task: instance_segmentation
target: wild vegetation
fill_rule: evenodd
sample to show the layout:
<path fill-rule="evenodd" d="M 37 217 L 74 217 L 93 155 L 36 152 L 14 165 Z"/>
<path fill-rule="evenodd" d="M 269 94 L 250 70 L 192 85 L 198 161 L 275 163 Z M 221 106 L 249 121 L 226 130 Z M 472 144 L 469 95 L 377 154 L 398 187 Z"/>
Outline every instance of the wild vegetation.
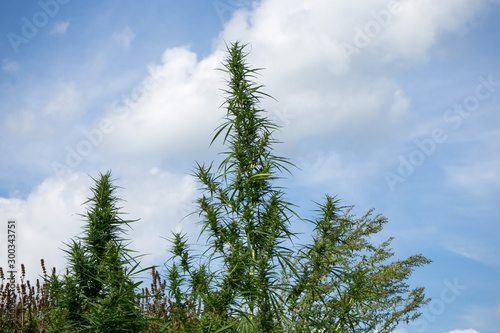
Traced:
<path fill-rule="evenodd" d="M 123 220 L 110 172 L 97 177 L 88 204 L 84 236 L 70 242 L 66 251 L 68 261 L 66 273 L 59 276 L 54 270 L 48 276 L 42 259 L 43 280 L 32 284 L 24 279 L 24 268 L 16 293 L 8 293 L 9 286 L 0 270 L 0 331 L 5 332 L 374 332 L 392 332 L 399 323 L 407 323 L 419 317 L 419 308 L 428 302 L 421 287 L 411 289 L 407 282 L 414 269 L 431 261 L 420 254 L 402 260 L 390 261 L 394 254 L 390 248 L 391 238 L 380 244 L 372 244 L 370 237 L 381 231 L 387 219 L 370 211 L 360 217 L 353 215 L 351 207 L 343 206 L 338 198 L 327 195 L 318 206 L 316 217 L 306 220 L 294 213 L 294 205 L 287 201 L 285 190 L 276 185 L 278 179 L 290 173 L 294 166 L 288 159 L 274 155 L 275 135 L 278 128 L 259 107 L 261 98 L 269 97 L 255 81 L 258 70 L 250 68 L 246 62 L 245 46 L 235 42 L 230 46 L 222 71 L 228 75 L 224 106 L 227 111 L 224 123 L 217 128 L 212 143 L 221 139 L 226 148 L 225 157 L 219 166 L 198 164 L 194 172 L 203 193 L 196 201 L 202 236 L 207 242 L 205 250 L 199 253 L 190 248 L 187 237 L 179 232 L 172 235 L 170 249 L 172 257 L 167 263 L 164 277 L 155 267 L 150 267 L 152 283 L 150 287 L 139 290 L 140 283 L 137 279 L 139 257 L 133 256 L 124 239 L 125 227 L 134 221 Z M 294 228 L 297 223 L 308 223 L 313 233 L 309 243 L 299 246 Z M 15 303 L 15 317 L 6 310 Z"/>

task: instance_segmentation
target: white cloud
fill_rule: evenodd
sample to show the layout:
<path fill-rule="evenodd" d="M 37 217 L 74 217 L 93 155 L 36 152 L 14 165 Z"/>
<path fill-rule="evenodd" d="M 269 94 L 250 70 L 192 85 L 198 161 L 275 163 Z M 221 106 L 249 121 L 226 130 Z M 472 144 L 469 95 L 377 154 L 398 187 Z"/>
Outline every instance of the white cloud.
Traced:
<path fill-rule="evenodd" d="M 267 86 L 265 91 L 277 98 L 279 102 L 265 101 L 265 109 L 286 109 L 289 123 L 280 135 L 280 139 L 290 143 L 313 134 L 340 135 L 348 134 L 349 139 L 363 140 L 366 145 L 380 140 L 386 141 L 393 131 L 403 130 L 408 113 L 409 100 L 393 79 L 385 75 L 366 75 L 358 69 L 350 70 L 338 46 L 341 31 L 350 36 L 351 31 L 344 26 L 343 11 L 354 11 L 352 7 L 345 8 L 340 5 L 332 5 L 322 2 L 307 6 L 297 2 L 266 1 L 254 12 L 241 10 L 226 26 L 221 38 L 228 41 L 240 40 L 251 43 L 250 64 L 267 68 L 259 80 Z M 134 90 L 130 93 L 134 106 L 125 117 L 112 116 L 117 129 L 112 136 L 115 143 L 113 151 L 126 150 L 126 154 L 137 152 L 165 152 L 166 146 L 173 150 L 185 150 L 193 144 L 189 133 L 197 133 L 193 138 L 207 137 L 217 125 L 221 114 L 213 113 L 220 104 L 220 91 L 216 89 L 222 86 L 222 74 L 213 70 L 221 65 L 223 44 L 219 44 L 212 56 L 199 60 L 186 48 L 167 49 L 162 59 L 162 64 L 151 67 L 157 72 L 161 73 L 160 82 L 151 89 L 141 89 L 140 98 L 134 98 Z M 336 14 L 341 18 L 339 23 L 330 16 Z M 184 138 L 180 143 L 178 137 Z"/>
<path fill-rule="evenodd" d="M 386 0 L 349 3 L 343 2 L 284 0 L 263 1 L 252 10 L 242 8 L 236 11 L 234 16 L 225 26 L 218 40 L 247 42 L 251 44 L 249 59 L 250 65 L 266 68 L 257 80 L 267 86 L 263 89 L 279 101 L 266 100 L 263 107 L 268 110 L 286 110 L 286 127 L 279 133 L 279 139 L 291 145 L 306 137 L 317 135 L 350 141 L 358 149 L 368 150 L 381 144 L 392 145 L 395 137 L 407 137 L 411 103 L 394 76 L 393 60 L 397 58 L 403 63 L 410 64 L 425 57 L 442 32 L 458 30 L 481 8 L 482 2 L 450 1 L 438 6 L 429 1 L 402 1 L 398 13 L 391 16 L 389 25 L 373 39 L 369 46 L 363 48 L 352 62 L 347 61 L 340 47 L 340 43 L 352 41 L 358 27 L 364 28 L 367 23 L 376 22 L 375 17 L 389 8 Z M 212 54 L 201 60 L 187 48 L 181 47 L 166 50 L 160 64 L 150 66 L 150 70 L 158 74 L 149 77 L 130 91 L 126 107 L 116 107 L 104 117 L 111 118 L 116 129 L 109 137 L 106 150 L 113 154 L 127 156 L 148 156 L 188 151 L 201 146 L 200 139 L 209 140 L 211 131 L 220 123 L 219 118 L 223 113 L 214 111 L 220 104 L 220 92 L 217 88 L 223 87 L 223 75 L 213 69 L 220 66 L 224 45 L 220 41 Z M 114 37 L 127 48 L 135 34 L 128 27 Z"/>
<path fill-rule="evenodd" d="M 365 48 L 361 49 L 355 60 L 348 62 L 339 46 L 341 42 L 352 41 L 358 27 L 363 28 L 375 19 L 373 14 L 389 10 L 386 0 L 353 3 L 325 1 L 265 0 L 253 10 L 239 9 L 226 25 L 212 54 L 201 60 L 186 47 L 171 48 L 164 52 L 161 63 L 149 65 L 150 75 L 128 92 L 128 99 L 113 104 L 103 118 L 109 119 L 114 128 L 96 152 L 105 160 L 148 169 L 161 160 L 168 165 L 176 164 L 179 159 L 193 161 L 206 151 L 212 132 L 220 123 L 224 110 L 216 110 L 222 101 L 220 88 L 224 87 L 223 73 L 213 70 L 219 67 L 224 56 L 222 39 L 229 42 L 237 40 L 250 43 L 249 63 L 253 66 L 266 68 L 257 80 L 267 86 L 263 90 L 277 98 L 278 102 L 266 100 L 263 107 L 268 110 L 286 110 L 281 119 L 274 112 L 270 115 L 288 123 L 278 135 L 279 139 L 292 146 L 307 137 L 319 136 L 330 142 L 323 151 L 310 151 L 317 159 L 303 167 L 312 168 L 312 183 L 321 179 L 331 182 L 362 182 L 361 174 L 367 177 L 379 170 L 383 156 L 376 156 L 382 145 L 386 154 L 396 136 L 401 143 L 412 136 L 407 129 L 412 117 L 410 100 L 395 78 L 395 69 L 388 63 L 396 58 L 407 64 L 424 59 L 443 31 L 457 31 L 480 9 L 483 2 L 448 1 L 438 6 L 429 1 L 401 1 L 401 11 L 392 16 L 390 24 Z M 350 162 L 329 151 L 333 148 L 340 153 L 337 142 L 358 153 L 368 152 L 376 158 L 361 162 L 354 156 Z M 134 35 L 128 27 L 122 34 L 127 47 Z"/>
<path fill-rule="evenodd" d="M 480 332 L 474 329 L 467 329 L 463 330 L 454 330 L 447 332 L 444 333 L 480 333 Z"/>
<path fill-rule="evenodd" d="M 372 38 L 366 47 L 360 47 L 359 52 L 348 62 L 342 50 L 342 43 L 354 44 L 358 30 L 370 26 L 383 11 L 388 12 L 388 1 L 352 2 L 334 2 L 318 1 L 305 4 L 301 1 L 264 1 L 255 11 L 239 10 L 221 35 L 224 40 L 250 42 L 252 47 L 251 62 L 257 66 L 267 68 L 262 79 L 268 90 L 295 119 L 284 131 L 285 141 L 314 134 L 340 133 L 339 136 L 350 135 L 355 138 L 369 137 L 365 144 L 374 142 L 372 138 L 386 138 L 398 131 L 403 132 L 409 119 L 409 100 L 392 76 L 394 58 L 405 64 L 421 60 L 435 43 L 441 31 L 457 29 L 464 22 L 473 15 L 474 7 L 466 2 L 447 2 L 446 6 L 436 6 L 427 1 L 404 1 L 397 14 L 392 14 L 388 25 Z M 457 15 L 450 16 L 450 11 Z"/>
<path fill-rule="evenodd" d="M 129 49 L 130 46 L 136 35 L 132 30 L 131 28 L 127 27 L 120 32 L 113 35 L 113 38 L 118 44 L 119 45 L 125 49 Z"/>
<path fill-rule="evenodd" d="M 441 32 L 463 29 L 463 23 L 474 17 L 474 13 L 485 5 L 487 1 L 447 1 L 437 4 L 429 0 L 417 1 L 412 0 L 400 1 L 389 1 L 385 0 L 342 2 L 320 1 L 311 1 L 307 3 L 297 0 L 268 0 L 261 3 L 255 11 L 240 10 L 226 26 L 223 36 L 226 40 L 237 40 L 250 41 L 257 49 L 271 50 L 275 53 L 282 51 L 280 59 L 285 67 L 302 59 L 298 64 L 302 67 L 314 63 L 309 60 L 319 60 L 319 65 L 329 64 L 326 68 L 339 72 L 344 71 L 347 65 L 341 47 L 342 43 L 348 43 L 358 47 L 361 58 L 372 63 L 387 62 L 397 58 L 408 61 L 422 58 L 432 45 L 436 43 Z M 358 32 L 366 36 L 369 41 L 356 45 Z"/>
<path fill-rule="evenodd" d="M 63 242 L 67 242 L 72 237 L 80 232 L 81 220 L 77 213 L 83 213 L 81 205 L 86 199 L 89 182 L 87 175 L 75 173 L 63 179 L 49 178 L 39 185 L 25 200 L 13 198 L 0 198 L 0 215 L 15 219 L 17 223 L 16 229 L 17 241 L 17 255 L 18 267 L 22 262 L 26 267 L 28 278 L 34 281 L 41 272 L 40 259 L 44 259 L 48 268 L 55 267 L 61 270 L 64 255 L 60 248 L 64 248 Z M 6 263 L 5 251 L 1 251 L 0 262 Z M 2 232 L 2 239 L 6 237 Z"/>
<path fill-rule="evenodd" d="M 108 136 L 107 147 L 109 153 L 120 156 L 149 156 L 161 154 L 165 156 L 192 150 L 207 147 L 211 132 L 215 129 L 222 114 L 217 112 L 217 108 L 221 103 L 220 92 L 217 88 L 221 80 L 214 68 L 219 66 L 219 56 L 215 55 L 198 62 L 195 54 L 184 48 L 167 49 L 162 58 L 163 64 L 156 66 L 150 66 L 149 70 L 152 74 L 131 90 L 126 101 L 115 107 L 104 117 L 110 119 L 116 129 Z"/>
<path fill-rule="evenodd" d="M 197 185 L 192 177 L 185 175 L 177 175 L 155 168 L 141 172 L 117 180 L 116 184 L 124 187 L 120 192 L 121 197 L 126 200 L 123 204 L 125 212 L 132 218 L 140 218 L 140 221 L 131 224 L 133 230 L 128 233 L 132 242 L 130 247 L 142 254 L 149 254 L 143 258 L 143 267 L 150 265 L 162 265 L 168 257 L 165 251 L 170 247 L 170 243 L 166 241 L 164 237 L 170 238 L 173 232 L 179 232 L 188 233 L 191 237 L 190 241 L 196 240 L 198 233 L 193 216 L 188 216 L 193 212 L 195 196 Z"/>
<path fill-rule="evenodd" d="M 70 20 L 66 20 L 68 21 L 60 22 L 54 25 L 50 31 L 51 34 L 62 34 L 66 33 L 68 28 L 70 24 Z"/>
<path fill-rule="evenodd" d="M 28 278 L 34 281 L 41 272 L 40 259 L 44 259 L 48 269 L 55 266 L 59 271 L 66 265 L 65 254 L 62 250 L 71 239 L 80 234 L 85 223 L 80 215 L 85 212 L 86 206 L 81 206 L 91 195 L 89 188 L 93 183 L 89 176 L 83 173 L 72 172 L 60 177 L 51 177 L 42 182 L 25 200 L 14 198 L 0 198 L 0 216 L 17 220 L 17 254 L 19 263 L 25 264 Z M 178 232 L 182 230 L 196 237 L 192 219 L 186 216 L 192 212 L 194 196 L 196 187 L 193 179 L 185 175 L 179 176 L 154 168 L 146 172 L 141 172 L 136 175 L 126 175 L 114 181 L 115 185 L 122 187 L 116 194 L 125 201 L 120 202 L 124 219 L 141 219 L 137 222 L 131 224 L 132 230 L 126 230 L 132 241 L 130 248 L 142 254 L 153 254 L 142 259 L 143 267 L 154 264 L 162 265 L 165 259 L 165 251 L 170 244 L 159 236 L 169 237 L 172 231 Z M 6 263 L 5 251 L 1 251 L 0 263 Z M 6 236 L 2 230 L 0 236 L 3 240 Z"/>
<path fill-rule="evenodd" d="M 9 59 L 3 59 L 2 64 L 2 70 L 6 72 L 17 72 L 19 69 L 19 64 L 15 61 L 13 61 Z"/>
<path fill-rule="evenodd" d="M 420 61 L 427 59 L 430 48 L 437 43 L 441 34 L 445 32 L 455 31 L 463 29 L 463 24 L 474 17 L 474 13 L 481 9 L 485 2 L 481 1 L 468 1 L 464 0 L 456 1 L 445 1 L 438 4 L 428 0 L 421 1 L 413 0 L 401 1 L 401 8 L 395 17 L 393 22 L 387 29 L 387 33 L 380 38 L 380 45 L 381 51 L 385 51 L 385 59 L 389 61 L 396 59 Z"/>

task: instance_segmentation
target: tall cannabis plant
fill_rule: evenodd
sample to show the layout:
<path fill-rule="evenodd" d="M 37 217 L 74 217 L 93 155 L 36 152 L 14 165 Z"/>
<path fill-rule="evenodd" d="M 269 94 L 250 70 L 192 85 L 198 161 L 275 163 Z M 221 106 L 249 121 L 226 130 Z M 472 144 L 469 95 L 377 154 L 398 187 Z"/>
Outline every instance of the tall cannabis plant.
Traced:
<path fill-rule="evenodd" d="M 87 213 L 83 216 L 87 222 L 84 227 L 83 236 L 73 240 L 66 251 L 69 261 L 68 274 L 63 277 L 62 286 L 59 291 L 61 298 L 61 306 L 67 310 L 66 321 L 70 330 L 94 332 L 139 332 L 144 326 L 144 320 L 136 304 L 136 287 L 140 284 L 133 281 L 132 276 L 138 265 L 127 248 L 122 235 L 125 231 L 123 227 L 134 221 L 122 219 L 120 209 L 117 205 L 119 199 L 116 194 L 117 187 L 112 184 L 111 173 L 107 173 L 94 180 L 96 185 L 91 188 L 93 196 L 85 203 L 89 206 Z"/>
<path fill-rule="evenodd" d="M 285 200 L 283 190 L 275 185 L 275 181 L 293 165 L 284 158 L 274 155 L 273 146 L 276 142 L 273 136 L 277 129 L 259 106 L 261 98 L 268 97 L 254 81 L 258 70 L 249 67 L 246 62 L 245 44 L 235 43 L 229 46 L 223 70 L 228 76 L 225 105 L 227 111 L 224 123 L 216 130 L 212 143 L 220 138 L 226 146 L 225 158 L 218 167 L 198 165 L 194 174 L 200 182 L 203 193 L 198 203 L 203 235 L 208 241 L 208 249 L 201 256 L 192 255 L 184 235 L 174 234 L 172 247 L 173 261 L 168 267 L 169 294 L 171 298 L 172 318 L 165 326 L 172 330 L 210 332 L 371 332 L 376 328 L 381 332 L 390 332 L 399 322 L 413 320 L 418 314 L 418 308 L 427 302 L 421 287 L 411 291 L 405 282 L 414 268 L 429 262 L 425 257 L 419 255 L 391 263 L 386 261 L 394 254 L 387 249 L 390 240 L 377 247 L 369 243 L 369 237 L 380 230 L 386 221 L 382 216 L 371 217 L 370 213 L 360 219 L 353 216 L 349 208 L 340 206 L 338 200 L 328 196 L 325 203 L 319 206 L 319 218 L 310 221 L 315 231 L 310 244 L 300 247 L 293 247 L 292 221 L 302 222 L 292 210 L 293 205 Z"/>
<path fill-rule="evenodd" d="M 249 80 L 255 77 L 257 70 L 249 68 L 245 62 L 245 54 L 241 45 L 235 44 L 229 51 L 224 70 L 229 76 L 228 87 L 225 105 L 227 109 L 226 121 L 217 131 L 214 140 L 222 134 L 228 149 L 225 160 L 218 167 L 219 175 L 213 174 L 210 167 L 199 166 L 196 175 L 202 184 L 205 194 L 198 202 L 203 218 L 203 228 L 210 241 L 213 256 L 222 260 L 221 274 L 216 274 L 217 286 L 215 291 L 216 299 L 212 300 L 218 315 L 223 315 L 225 320 L 244 314 L 241 324 L 245 323 L 262 332 L 273 331 L 279 319 L 279 313 L 275 311 L 279 306 L 280 268 L 288 263 L 290 251 L 282 244 L 292 236 L 289 221 L 292 214 L 289 203 L 285 202 L 281 190 L 273 185 L 273 181 L 290 164 L 284 159 L 273 154 L 272 145 L 275 141 L 272 136 L 276 126 L 267 119 L 259 107 L 259 100 L 266 95 L 260 91 L 261 87 Z"/>

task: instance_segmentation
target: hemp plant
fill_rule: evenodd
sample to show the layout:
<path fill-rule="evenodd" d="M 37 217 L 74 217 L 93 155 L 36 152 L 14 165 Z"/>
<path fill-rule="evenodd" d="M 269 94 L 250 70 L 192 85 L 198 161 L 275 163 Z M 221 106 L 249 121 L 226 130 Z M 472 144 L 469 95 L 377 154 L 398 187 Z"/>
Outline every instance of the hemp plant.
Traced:
<path fill-rule="evenodd" d="M 360 219 L 353 216 L 349 207 L 340 206 L 339 200 L 327 195 L 325 203 L 319 205 L 318 218 L 310 221 L 314 234 L 310 244 L 294 247 L 295 234 L 292 230 L 292 222 L 305 223 L 293 210 L 293 205 L 286 201 L 284 190 L 276 185 L 276 181 L 294 165 L 285 158 L 274 155 L 273 145 L 277 143 L 274 136 L 278 128 L 259 106 L 261 99 L 269 96 L 261 91 L 262 86 L 253 82 L 259 70 L 250 68 L 246 62 L 245 46 L 237 42 L 229 46 L 222 71 L 229 76 L 224 106 L 227 111 L 224 123 L 217 128 L 211 143 L 221 139 L 226 148 L 225 157 L 218 167 L 197 164 L 194 174 L 201 186 L 202 194 L 197 203 L 201 226 L 201 234 L 207 241 L 207 249 L 202 255 L 193 255 L 184 234 L 174 233 L 172 241 L 172 263 L 168 265 L 167 279 L 171 308 L 176 310 L 165 324 L 165 329 L 187 332 L 370 332 L 390 332 L 401 322 L 408 322 L 419 316 L 418 308 L 430 300 L 425 299 L 423 287 L 411 291 L 405 282 L 414 268 L 430 262 L 424 256 L 416 255 L 402 261 L 386 262 L 393 254 L 388 247 L 391 239 L 376 247 L 369 242 L 370 236 L 380 231 L 386 220 L 383 216 L 371 217 L 371 211 Z"/>
<path fill-rule="evenodd" d="M 122 219 L 120 209 L 117 204 L 120 199 L 115 194 L 117 187 L 112 184 L 110 171 L 94 180 L 96 185 L 91 188 L 93 196 L 84 203 L 89 205 L 87 213 L 83 215 L 87 222 L 84 227 L 83 236 L 71 241 L 66 252 L 69 260 L 68 274 L 64 276 L 56 290 L 60 298 L 60 306 L 66 310 L 65 315 L 66 329 L 73 331 L 96 332 L 139 332 L 147 325 L 136 303 L 136 289 L 140 283 L 134 282 L 132 276 L 137 273 L 138 264 L 135 257 L 132 257 L 121 235 L 126 232 L 123 227 L 135 221 Z"/>
<path fill-rule="evenodd" d="M 268 96 L 260 91 L 261 87 L 249 80 L 255 77 L 257 70 L 249 68 L 244 61 L 246 55 L 239 44 L 235 44 L 229 51 L 224 70 L 229 76 L 227 95 L 225 103 L 227 110 L 226 121 L 217 131 L 212 141 L 223 135 L 223 141 L 228 147 L 226 157 L 217 170 L 220 174 L 213 174 L 210 167 L 198 166 L 196 174 L 201 183 L 206 194 L 198 201 L 204 225 L 203 229 L 208 235 L 213 257 L 221 260 L 221 274 L 216 274 L 217 287 L 212 292 L 209 305 L 226 321 L 239 316 L 239 325 L 252 327 L 261 332 L 273 331 L 279 318 L 279 313 L 275 311 L 279 306 L 280 277 L 279 272 L 282 267 L 289 265 L 290 251 L 284 244 L 293 234 L 290 229 L 290 217 L 294 214 L 289 203 L 285 201 L 281 189 L 272 184 L 282 171 L 293 165 L 285 159 L 274 155 L 272 145 L 275 141 L 272 133 L 278 128 L 263 115 L 264 111 L 258 108 L 260 98 Z"/>

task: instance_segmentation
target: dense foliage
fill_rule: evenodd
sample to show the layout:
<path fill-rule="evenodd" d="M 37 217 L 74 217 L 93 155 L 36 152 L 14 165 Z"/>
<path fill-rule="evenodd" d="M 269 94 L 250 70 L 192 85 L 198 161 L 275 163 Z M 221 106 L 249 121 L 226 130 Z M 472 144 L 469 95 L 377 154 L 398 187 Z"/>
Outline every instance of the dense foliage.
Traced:
<path fill-rule="evenodd" d="M 109 172 L 96 179 L 88 205 L 84 236 L 68 244 L 68 268 L 65 275 L 47 274 L 44 267 L 44 283 L 35 288 L 21 281 L 17 300 L 2 291 L 7 290 L 1 270 L 0 308 L 5 309 L 11 301 L 17 304 L 16 318 L 9 322 L 8 314 L 2 310 L 0 325 L 1 331 L 154 332 L 374 332 L 392 332 L 399 323 L 408 323 L 419 316 L 419 308 L 430 300 L 424 296 L 424 288 L 411 289 L 406 282 L 415 268 L 431 262 L 420 254 L 403 260 L 389 261 L 394 254 L 389 247 L 392 239 L 375 246 L 369 237 L 381 231 L 387 219 L 370 211 L 362 217 L 353 216 L 351 207 L 342 206 L 339 199 L 327 195 L 322 203 L 318 205 L 317 216 L 310 220 L 303 220 L 293 210 L 293 205 L 286 201 L 284 189 L 276 185 L 276 181 L 294 167 L 287 159 L 274 155 L 275 133 L 278 128 L 259 107 L 261 98 L 268 97 L 254 81 L 259 70 L 248 67 L 243 45 L 236 43 L 229 47 L 223 70 L 228 76 L 225 105 L 227 111 L 224 123 L 216 130 L 212 142 L 221 139 L 226 148 L 225 157 L 219 166 L 197 164 L 194 175 L 200 183 L 202 194 L 197 201 L 197 213 L 200 219 L 202 238 L 207 240 L 205 252 L 193 253 L 184 234 L 174 233 L 171 240 L 172 259 L 165 264 L 167 268 L 164 278 L 152 267 L 152 288 L 144 288 L 139 292 L 134 278 L 138 265 L 123 240 L 124 226 L 133 221 L 122 220 Z M 293 231 L 294 223 L 308 223 L 314 231 L 310 242 L 305 245 L 297 245 L 297 236 Z"/>

